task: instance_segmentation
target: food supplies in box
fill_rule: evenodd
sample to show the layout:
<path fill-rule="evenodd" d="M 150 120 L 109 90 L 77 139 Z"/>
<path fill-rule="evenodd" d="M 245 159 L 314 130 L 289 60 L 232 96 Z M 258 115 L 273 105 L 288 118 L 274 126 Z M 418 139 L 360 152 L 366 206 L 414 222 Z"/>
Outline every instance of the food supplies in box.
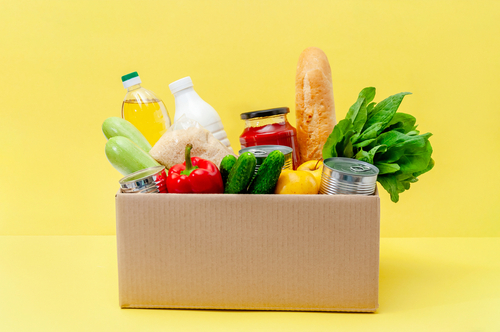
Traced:
<path fill-rule="evenodd" d="M 374 312 L 378 306 L 380 204 L 378 194 L 369 196 L 347 195 L 262 195 L 162 194 L 134 195 L 119 192 L 116 196 L 117 232 L 120 307 L 125 308 L 182 308 L 260 310 L 339 311 Z"/>

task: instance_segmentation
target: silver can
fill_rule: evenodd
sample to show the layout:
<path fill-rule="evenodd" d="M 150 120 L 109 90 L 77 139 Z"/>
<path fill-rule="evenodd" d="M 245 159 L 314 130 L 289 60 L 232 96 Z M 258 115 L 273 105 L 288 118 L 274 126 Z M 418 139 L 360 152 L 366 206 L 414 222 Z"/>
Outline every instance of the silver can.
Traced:
<path fill-rule="evenodd" d="M 122 193 L 167 193 L 166 182 L 167 177 L 164 166 L 154 166 L 156 167 L 147 168 L 130 174 L 126 176 L 119 181 L 121 188 Z"/>
<path fill-rule="evenodd" d="M 369 163 L 349 158 L 335 157 L 324 160 L 324 164 L 321 181 L 320 190 L 320 194 L 324 194 L 333 195 L 337 194 L 348 195 L 371 195 L 375 192 L 377 176 L 379 172 L 378 168 Z"/>
<path fill-rule="evenodd" d="M 256 174 L 261 164 L 269 154 L 274 151 L 277 150 L 281 151 L 284 155 L 285 159 L 285 163 L 282 169 L 286 169 L 293 170 L 293 161 L 292 156 L 293 150 L 291 147 L 278 145 L 261 145 L 259 146 L 254 146 L 245 148 L 240 150 L 239 153 L 240 154 L 247 152 L 251 152 L 256 157 L 257 161 L 255 172 Z"/>

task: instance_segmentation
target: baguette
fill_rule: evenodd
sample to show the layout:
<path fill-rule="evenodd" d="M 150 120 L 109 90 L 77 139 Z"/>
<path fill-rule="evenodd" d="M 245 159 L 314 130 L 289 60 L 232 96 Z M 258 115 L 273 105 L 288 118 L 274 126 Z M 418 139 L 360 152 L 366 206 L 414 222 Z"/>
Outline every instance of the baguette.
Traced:
<path fill-rule="evenodd" d="M 296 78 L 296 112 L 297 134 L 299 148 L 300 164 L 310 160 L 320 160 L 322 157 L 322 148 L 328 137 L 333 130 L 336 123 L 332 84 L 331 69 L 326 55 L 320 48 L 311 47 L 304 50 L 300 55 L 297 67 Z"/>

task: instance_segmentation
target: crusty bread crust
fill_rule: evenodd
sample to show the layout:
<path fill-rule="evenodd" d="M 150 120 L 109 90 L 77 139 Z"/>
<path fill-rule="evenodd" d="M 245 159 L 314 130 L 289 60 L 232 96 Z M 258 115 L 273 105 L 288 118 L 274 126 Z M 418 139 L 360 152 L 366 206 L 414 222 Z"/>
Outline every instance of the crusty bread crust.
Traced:
<path fill-rule="evenodd" d="M 336 123 L 335 111 L 333 95 L 331 69 L 326 54 L 319 48 L 311 47 L 304 50 L 300 55 L 297 67 L 296 78 L 296 111 L 297 135 L 299 147 L 300 164 L 310 160 L 318 160 L 322 158 L 322 149 L 325 142 L 332 131 Z"/>

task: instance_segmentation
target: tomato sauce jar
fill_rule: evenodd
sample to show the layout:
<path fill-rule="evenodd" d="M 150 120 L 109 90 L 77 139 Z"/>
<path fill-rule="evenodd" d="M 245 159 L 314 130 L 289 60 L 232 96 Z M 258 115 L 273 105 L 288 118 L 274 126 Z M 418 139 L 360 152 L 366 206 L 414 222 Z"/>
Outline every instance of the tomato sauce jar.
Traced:
<path fill-rule="evenodd" d="M 288 107 L 280 107 L 271 109 L 248 112 L 240 114 L 240 118 L 245 120 L 245 128 L 243 132 L 240 136 L 240 143 L 242 149 L 253 146 L 268 145 L 279 145 L 291 147 L 293 150 L 292 154 L 293 170 L 299 166 L 299 155 L 296 129 L 287 121 L 286 115 L 290 112 Z"/>

